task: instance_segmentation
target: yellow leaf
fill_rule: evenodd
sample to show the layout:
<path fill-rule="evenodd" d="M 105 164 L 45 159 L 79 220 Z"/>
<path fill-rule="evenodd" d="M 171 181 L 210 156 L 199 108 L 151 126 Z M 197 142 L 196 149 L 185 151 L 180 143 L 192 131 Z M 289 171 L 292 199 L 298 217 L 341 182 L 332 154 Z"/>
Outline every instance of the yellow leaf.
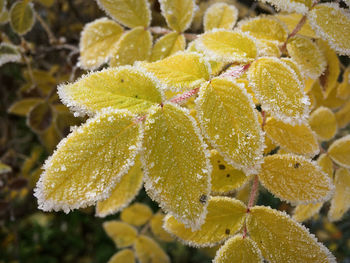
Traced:
<path fill-rule="evenodd" d="M 0 43 L 0 66 L 2 66 L 4 64 L 11 62 L 20 62 L 21 60 L 21 55 L 17 46 L 7 43 L 3 43 Z"/>
<path fill-rule="evenodd" d="M 308 18 L 309 22 L 315 31 L 317 35 L 328 42 L 329 44 L 338 54 L 350 56 L 350 35 L 347 33 L 350 32 L 350 16 L 347 9 L 340 8 L 338 3 L 323 3 L 315 6 L 308 14 Z"/>
<path fill-rule="evenodd" d="M 285 11 L 289 13 L 296 12 L 296 13 L 305 14 L 311 7 L 313 3 L 312 0 L 264 0 L 261 2 L 266 2 L 271 4 L 272 5 L 279 11 Z"/>
<path fill-rule="evenodd" d="M 55 210 L 56 211 L 61 209 L 67 212 L 72 209 L 83 207 L 94 204 L 96 202 L 107 198 L 115 186 L 116 182 L 133 166 L 135 157 L 141 145 L 142 131 L 139 125 L 134 122 L 134 116 L 125 111 L 119 111 L 111 109 L 105 109 L 74 131 L 58 145 L 56 152 L 47 160 L 44 166 L 44 173 L 42 174 L 35 190 L 35 196 L 38 198 L 39 208 L 45 211 Z"/>
<path fill-rule="evenodd" d="M 123 32 L 123 28 L 118 24 L 112 20 L 106 18 L 102 18 L 94 21 L 90 23 L 86 24 L 81 34 L 80 42 L 79 46 L 80 52 L 80 62 L 81 66 L 85 69 L 95 69 L 101 66 L 102 64 L 107 63 L 111 56 L 115 54 L 117 47 L 117 43 L 121 36 Z"/>
<path fill-rule="evenodd" d="M 136 241 L 137 237 L 137 230 L 133 227 L 130 225 L 126 223 L 114 220 L 112 221 L 108 221 L 103 223 L 103 227 L 108 236 L 113 240 L 118 248 L 122 248 L 131 246 Z"/>
<path fill-rule="evenodd" d="M 233 28 L 237 21 L 238 17 L 238 11 L 236 7 L 232 5 L 229 5 L 225 3 L 215 3 L 210 6 L 206 11 L 204 15 L 203 21 L 204 27 L 204 31 L 209 31 L 216 28 L 231 29 Z"/>
<path fill-rule="evenodd" d="M 285 149 L 291 152 L 298 154 L 302 154 L 312 156 L 316 155 L 319 151 L 319 147 L 317 139 L 314 133 L 308 125 L 302 124 L 293 126 L 289 124 L 279 121 L 274 118 L 269 118 L 266 122 L 265 126 L 265 130 L 268 137 L 275 143 Z"/>
<path fill-rule="evenodd" d="M 145 112 L 150 106 L 162 103 L 161 87 L 158 81 L 150 74 L 141 69 L 127 66 L 116 68 L 111 68 L 86 75 L 81 78 L 74 83 L 66 85 L 62 85 L 58 87 L 58 93 L 63 103 L 82 116 L 87 113 L 91 115 L 95 114 L 104 108 L 109 107 L 120 109 L 127 109 L 133 112 Z"/>
<path fill-rule="evenodd" d="M 140 235 L 137 239 L 134 245 L 136 255 L 140 263 L 170 263 L 170 260 L 168 256 L 163 250 L 152 238 L 142 235 Z"/>
<path fill-rule="evenodd" d="M 346 168 L 350 168 L 350 135 L 347 135 L 333 142 L 330 146 L 328 150 L 328 153 L 331 159 L 338 164 Z"/>
<path fill-rule="evenodd" d="M 177 52 L 178 51 L 182 51 L 184 50 L 186 45 L 186 41 L 184 35 L 176 32 L 171 32 L 159 38 L 155 44 L 152 50 L 150 61 L 155 61 L 160 60 L 173 54 Z"/>
<path fill-rule="evenodd" d="M 324 71 L 327 63 L 325 58 L 323 54 L 319 48 L 310 38 L 303 36 L 294 36 L 288 40 L 287 46 L 287 50 L 292 59 L 300 66 L 302 72 L 308 77 L 313 79 L 317 79 Z"/>
<path fill-rule="evenodd" d="M 257 55 L 257 49 L 256 44 L 253 38 L 247 34 L 240 32 L 235 32 L 223 29 L 215 29 L 211 31 L 199 36 L 195 43 L 196 49 L 208 56 L 211 59 L 220 62 L 233 62 L 244 63 L 253 61 Z"/>
<path fill-rule="evenodd" d="M 36 105 L 41 102 L 43 102 L 43 99 L 39 98 L 24 98 L 24 99 L 17 101 L 13 104 L 12 104 L 8 110 L 9 113 L 14 114 L 21 116 L 27 116 L 31 109 Z"/>
<path fill-rule="evenodd" d="M 41 142 L 46 148 L 49 153 L 52 153 L 56 147 L 56 146 L 59 142 L 61 138 L 61 137 L 56 128 L 55 125 L 51 125 L 47 130 L 40 134 L 39 133 L 39 138 Z"/>
<path fill-rule="evenodd" d="M 166 20 L 166 21 L 170 28 L 178 32 L 182 32 L 189 28 L 192 21 L 195 10 L 195 0 L 160 0 L 160 6 L 162 13 Z"/>
<path fill-rule="evenodd" d="M 337 82 L 338 77 L 340 73 L 340 64 L 339 59 L 337 55 L 329 46 L 326 42 L 320 39 L 317 42 L 317 43 L 325 58 L 326 58 L 327 64 L 325 71 L 323 73 L 320 78 L 320 82 L 322 89 L 322 91 L 324 98 L 330 97 L 329 96 L 333 89 L 335 89 Z"/>
<path fill-rule="evenodd" d="M 153 214 L 152 210 L 146 205 L 141 203 L 135 203 L 130 206 L 124 209 L 121 214 L 121 220 L 132 225 L 137 226 L 141 226 L 148 222 L 152 216 Z"/>
<path fill-rule="evenodd" d="M 163 227 L 163 223 L 165 215 L 161 213 L 156 213 L 152 218 L 150 222 L 151 231 L 155 237 L 162 241 L 169 242 L 173 241 L 174 240 L 172 236 L 167 232 L 165 231 Z"/>
<path fill-rule="evenodd" d="M 301 156 L 286 154 L 277 154 L 265 157 L 259 176 L 261 183 L 272 193 L 282 200 L 288 201 L 293 204 L 302 204 L 326 201 L 330 198 L 334 187 L 330 179 L 321 169 L 316 163 L 312 162 Z"/>
<path fill-rule="evenodd" d="M 241 169 L 248 175 L 254 173 L 258 170 L 262 159 L 263 145 L 263 136 L 254 105 L 251 98 L 236 82 L 227 78 L 213 78 L 210 83 L 201 87 L 198 99 L 196 100 L 198 115 L 201 125 L 205 135 L 210 142 L 219 152 L 229 164 L 236 168 Z"/>
<path fill-rule="evenodd" d="M 267 155 L 271 153 L 273 151 L 278 147 L 270 138 L 270 136 L 269 138 L 265 132 L 265 145 L 266 147 L 264 149 L 264 154 Z"/>
<path fill-rule="evenodd" d="M 262 206 L 256 206 L 251 209 L 247 219 L 247 226 L 248 232 L 253 241 L 255 241 L 265 259 L 272 263 L 326 263 L 326 262 L 335 263 L 336 259 L 323 244 L 319 243 L 313 235 L 311 235 L 307 229 L 293 220 L 286 214 L 270 208 Z"/>
<path fill-rule="evenodd" d="M 281 52 L 277 42 L 275 41 L 273 41 L 263 40 L 260 39 L 256 41 L 258 49 L 258 53 L 259 57 L 270 56 L 279 58 L 281 56 Z"/>
<path fill-rule="evenodd" d="M 302 83 L 304 82 L 304 78 L 301 72 L 301 70 L 299 66 L 293 59 L 286 57 L 282 57 L 280 60 L 287 64 L 295 73 L 297 76 L 300 82 Z"/>
<path fill-rule="evenodd" d="M 343 76 L 343 80 L 342 81 L 337 87 L 337 97 L 341 98 L 342 99 L 348 99 L 350 96 L 350 67 L 347 67 L 344 72 L 342 76 Z"/>
<path fill-rule="evenodd" d="M 123 65 L 130 65 L 137 61 L 141 61 L 148 60 L 151 54 L 152 44 L 152 36 L 149 31 L 142 27 L 137 27 L 123 34 L 120 38 L 117 44 L 116 51 L 112 57 L 109 65 L 113 67 Z"/>
<path fill-rule="evenodd" d="M 244 185 L 250 178 L 244 174 L 241 170 L 236 169 L 227 163 L 221 155 L 215 150 L 211 150 L 211 161 L 213 168 L 212 174 L 211 176 L 212 192 L 217 193 L 223 194 L 225 193 L 229 193 Z"/>
<path fill-rule="evenodd" d="M 298 77 L 292 68 L 282 61 L 272 57 L 266 57 L 264 58 L 260 58 L 252 63 L 248 72 L 248 76 L 254 92 L 261 103 L 263 109 L 277 119 L 293 125 L 298 124 L 305 123 L 309 112 L 309 99 L 303 91 L 303 84 L 299 81 Z"/>
<path fill-rule="evenodd" d="M 288 30 L 285 24 L 279 20 L 272 16 L 256 16 L 258 17 L 246 19 L 239 22 L 238 26 L 240 30 L 247 33 L 255 38 L 265 40 L 282 42 L 286 41 L 288 34 Z"/>
<path fill-rule="evenodd" d="M 141 163 L 137 156 L 134 166 L 130 168 L 127 174 L 124 175 L 112 191 L 110 195 L 106 200 L 100 201 L 97 204 L 96 211 L 96 215 L 100 217 L 104 217 L 108 215 L 114 214 L 120 211 L 128 205 L 137 194 L 142 186 L 143 180 L 143 174 L 141 168 Z"/>
<path fill-rule="evenodd" d="M 107 263 L 135 263 L 135 259 L 134 252 L 130 249 L 124 249 L 114 254 Z"/>
<path fill-rule="evenodd" d="M 336 96 L 338 90 L 334 88 L 330 90 L 330 92 L 327 98 L 324 98 L 321 85 L 320 86 L 320 81 L 316 80 L 312 86 L 311 90 L 309 92 L 315 99 L 315 107 L 317 108 L 321 106 L 327 107 L 331 109 L 337 109 L 343 105 L 347 102 L 347 100 L 341 99 Z"/>
<path fill-rule="evenodd" d="M 311 113 L 309 120 L 309 125 L 310 123 L 311 128 L 317 135 L 320 140 L 322 140 L 326 141 L 332 139 L 335 135 L 337 131 L 337 124 L 336 120 L 335 115 L 329 108 L 323 107 L 321 106 Z"/>
<path fill-rule="evenodd" d="M 250 197 L 251 188 L 252 184 L 249 182 L 248 182 L 240 189 L 236 192 L 235 198 L 241 201 L 247 205 Z"/>
<path fill-rule="evenodd" d="M 336 171 L 334 183 L 335 183 L 335 193 L 333 198 L 331 202 L 331 206 L 328 215 L 330 221 L 337 221 L 341 219 L 344 214 L 345 213 L 349 210 L 350 206 L 350 173 L 349 169 L 341 168 Z"/>
<path fill-rule="evenodd" d="M 348 124 L 350 123 L 350 101 L 348 101 L 340 110 L 335 113 L 337 122 L 339 128 L 343 128 Z"/>
<path fill-rule="evenodd" d="M 324 173 L 326 173 L 330 179 L 331 178 L 333 181 L 333 174 L 334 170 L 333 167 L 333 163 L 329 156 L 325 153 L 324 153 L 320 155 L 317 161 L 318 165 L 320 166 Z"/>
<path fill-rule="evenodd" d="M 217 252 L 215 257 L 212 263 L 230 263 L 234 262 L 245 263 L 262 263 L 263 259 L 260 251 L 256 244 L 253 240 L 248 237 L 244 237 L 240 234 L 231 238 L 227 241 L 225 243 Z"/>
<path fill-rule="evenodd" d="M 192 231 L 184 225 L 176 220 L 173 216 L 167 216 L 165 219 L 164 226 L 167 231 L 186 243 L 191 246 L 200 247 L 214 246 L 234 235 L 243 225 L 246 213 L 246 206 L 241 201 L 225 197 L 213 197 L 209 200 L 208 213 L 206 217 L 205 222 L 198 231 Z"/>
<path fill-rule="evenodd" d="M 151 17 L 151 13 L 149 4 L 147 0 L 96 0 L 100 7 L 102 9 L 110 16 L 118 22 L 130 28 L 141 26 L 146 28 L 150 25 Z"/>
<path fill-rule="evenodd" d="M 302 18 L 303 15 L 301 14 L 294 13 L 288 14 L 284 14 L 278 13 L 278 14 L 274 16 L 286 24 L 287 27 L 289 32 L 292 32 Z M 299 35 L 308 36 L 306 37 L 316 38 L 316 35 L 309 23 L 307 20 L 305 23 L 298 32 Z"/>
<path fill-rule="evenodd" d="M 172 89 L 180 91 L 197 87 L 209 80 L 211 71 L 208 63 L 201 54 L 196 53 L 192 52 L 179 52 L 158 62 L 148 63 L 142 64 L 142 66 L 155 75 L 155 76 Z"/>
<path fill-rule="evenodd" d="M 319 213 L 319 212 L 323 205 L 323 202 L 319 202 L 321 203 L 300 204 L 294 209 L 293 214 L 293 219 L 297 221 L 297 222 L 301 222 L 305 221 L 309 219 L 313 216 Z"/>
<path fill-rule="evenodd" d="M 159 203 L 163 210 L 172 214 L 175 218 L 193 229 L 199 228 L 203 222 L 206 214 L 207 201 L 210 191 L 210 176 L 212 168 L 210 164 L 208 152 L 194 120 L 185 109 L 173 104 L 166 103 L 161 107 L 155 107 L 146 118 L 142 160 L 145 174 L 145 187 L 151 198 Z"/>
<path fill-rule="evenodd" d="M 10 12 L 10 24 L 12 28 L 17 34 L 22 35 L 26 34 L 27 32 L 31 30 L 35 22 L 35 15 L 34 11 L 33 4 L 23 0 L 24 1 L 18 1 L 14 3 L 11 7 Z"/>

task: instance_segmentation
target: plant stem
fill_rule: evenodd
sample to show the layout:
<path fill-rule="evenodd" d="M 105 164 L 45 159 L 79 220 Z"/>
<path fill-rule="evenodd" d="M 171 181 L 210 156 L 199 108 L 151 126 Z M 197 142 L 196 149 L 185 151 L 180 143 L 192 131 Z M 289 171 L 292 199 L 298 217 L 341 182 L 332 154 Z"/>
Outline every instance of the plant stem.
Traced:
<path fill-rule="evenodd" d="M 200 88 L 201 87 L 196 87 L 198 88 L 195 88 L 176 97 L 170 100 L 170 102 L 176 103 L 178 104 L 191 97 L 199 92 Z"/>
<path fill-rule="evenodd" d="M 253 183 L 252 189 L 250 193 L 250 197 L 249 197 L 247 213 L 251 212 L 248 210 L 253 206 L 258 192 L 259 180 L 257 175 L 255 175 Z"/>
<path fill-rule="evenodd" d="M 175 31 L 170 30 L 166 28 L 160 27 L 156 26 L 158 27 L 150 27 L 148 28 L 151 33 L 160 35 L 164 35 Z M 198 36 L 197 34 L 189 33 L 183 33 L 183 34 L 187 40 L 191 41 L 197 38 Z"/>
<path fill-rule="evenodd" d="M 53 33 L 47 24 L 42 18 L 42 17 L 35 12 L 36 19 L 38 20 L 43 28 L 47 34 L 49 39 L 49 43 L 52 44 L 57 43 L 57 40 Z"/>

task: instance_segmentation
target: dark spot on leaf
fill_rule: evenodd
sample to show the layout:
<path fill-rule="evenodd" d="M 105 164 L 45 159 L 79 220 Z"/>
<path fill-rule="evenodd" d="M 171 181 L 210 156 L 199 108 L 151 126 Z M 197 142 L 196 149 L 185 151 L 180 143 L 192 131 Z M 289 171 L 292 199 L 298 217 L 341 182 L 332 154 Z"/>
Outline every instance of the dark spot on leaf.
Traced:
<path fill-rule="evenodd" d="M 227 178 L 230 177 L 230 174 L 227 174 L 226 176 Z"/>
<path fill-rule="evenodd" d="M 230 229 L 226 229 L 225 232 L 225 234 L 229 235 L 230 233 Z"/>
<path fill-rule="evenodd" d="M 219 166 L 218 166 L 220 170 L 224 170 L 226 168 L 225 165 L 220 164 Z"/>
<path fill-rule="evenodd" d="M 294 169 L 295 167 L 296 169 L 300 167 L 300 163 L 295 163 L 294 165 Z"/>
<path fill-rule="evenodd" d="M 121 79 L 121 83 L 124 83 L 124 79 Z"/>
<path fill-rule="evenodd" d="M 203 204 L 205 204 L 207 201 L 207 196 L 203 194 L 202 196 L 201 194 L 199 201 Z"/>
<path fill-rule="evenodd" d="M 256 104 L 256 108 L 260 113 L 262 110 L 261 105 L 259 103 L 257 106 Z"/>
<path fill-rule="evenodd" d="M 138 98 L 138 95 L 135 95 L 135 98 Z"/>

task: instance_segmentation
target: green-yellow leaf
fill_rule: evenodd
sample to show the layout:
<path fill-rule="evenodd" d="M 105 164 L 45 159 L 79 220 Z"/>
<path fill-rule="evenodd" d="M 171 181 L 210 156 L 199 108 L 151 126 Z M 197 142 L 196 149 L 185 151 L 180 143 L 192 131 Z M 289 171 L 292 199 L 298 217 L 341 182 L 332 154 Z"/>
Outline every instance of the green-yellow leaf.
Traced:
<path fill-rule="evenodd" d="M 10 10 L 10 24 L 13 30 L 18 34 L 23 35 L 25 34 L 32 29 L 33 26 L 35 21 L 35 15 L 32 3 L 28 3 L 28 1 L 16 1 L 12 6 Z"/>
<path fill-rule="evenodd" d="M 137 226 L 141 226 L 148 222 L 153 215 L 152 211 L 147 205 L 140 203 L 135 203 L 130 206 L 124 209 L 121 214 L 121 220 L 132 225 Z"/>
<path fill-rule="evenodd" d="M 349 122 L 350 124 L 350 101 L 348 101 L 340 110 L 335 113 L 338 127 L 340 128 L 344 128 Z"/>
<path fill-rule="evenodd" d="M 288 30 L 285 24 L 279 20 L 272 16 L 257 16 L 259 17 L 251 18 L 247 19 L 240 22 L 238 26 L 240 30 L 247 33 L 255 38 L 265 40 L 282 42 L 286 41 L 288 34 Z"/>
<path fill-rule="evenodd" d="M 11 172 L 12 170 L 13 169 L 9 166 L 5 164 L 0 161 L 0 175 Z"/>
<path fill-rule="evenodd" d="M 160 0 L 160 6 L 163 16 L 164 16 L 169 27 L 178 32 L 182 32 L 189 28 L 192 21 L 195 10 L 195 0 Z"/>
<path fill-rule="evenodd" d="M 74 131 L 58 145 L 56 152 L 47 160 L 44 166 L 44 173 L 42 174 L 35 190 L 35 196 L 38 198 L 39 208 L 45 211 L 56 210 L 63 210 L 67 212 L 72 209 L 83 207 L 94 204 L 96 202 L 107 198 L 121 177 L 133 166 L 136 155 L 141 145 L 142 130 L 139 125 L 135 123 L 134 116 L 125 111 L 120 111 L 112 109 L 105 109 Z"/>
<path fill-rule="evenodd" d="M 137 27 L 123 34 L 120 38 L 117 44 L 116 51 L 112 57 L 109 65 L 113 67 L 123 65 L 130 65 L 137 61 L 143 61 L 148 60 L 151 54 L 152 44 L 152 36 L 150 32 L 146 29 L 142 27 Z"/>
<path fill-rule="evenodd" d="M 24 99 L 17 101 L 13 104 L 12 104 L 8 110 L 9 113 L 14 114 L 21 116 L 26 116 L 33 107 L 39 103 L 43 101 L 43 99 L 39 98 L 24 98 Z"/>
<path fill-rule="evenodd" d="M 183 51 L 184 50 L 186 45 L 186 41 L 184 35 L 177 32 L 171 32 L 159 38 L 155 44 L 152 50 L 150 61 L 154 62 L 155 61 L 160 60 L 173 54 L 179 51 Z"/>
<path fill-rule="evenodd" d="M 3 10 L 0 14 L 0 24 L 4 24 L 8 22 L 10 18 L 10 15 L 8 10 Z"/>
<path fill-rule="evenodd" d="M 331 159 L 338 164 L 346 168 L 350 168 L 350 135 L 347 135 L 333 142 L 330 146 L 328 150 L 328 153 Z"/>
<path fill-rule="evenodd" d="M 261 103 L 263 109 L 277 119 L 293 125 L 298 124 L 305 123 L 309 112 L 309 99 L 303 91 L 303 84 L 299 81 L 298 77 L 292 68 L 277 58 L 269 57 L 260 58 L 252 63 L 248 72 L 248 76 L 254 92 L 256 96 Z"/>
<path fill-rule="evenodd" d="M 195 43 L 197 49 L 202 52 L 206 55 L 211 59 L 218 61 L 225 62 L 233 62 L 244 63 L 253 61 L 256 57 L 258 51 L 254 39 L 247 34 L 240 32 L 235 32 L 223 29 L 215 29 L 200 36 Z"/>
<path fill-rule="evenodd" d="M 164 226 L 166 230 L 184 242 L 191 246 L 200 247 L 214 246 L 220 243 L 236 233 L 243 225 L 246 213 L 246 206 L 241 201 L 225 197 L 213 197 L 209 200 L 208 213 L 206 217 L 205 222 L 198 231 L 192 231 L 179 222 L 172 216 L 167 216 L 165 220 Z"/>
<path fill-rule="evenodd" d="M 34 132 L 41 133 L 45 131 L 50 127 L 54 117 L 53 115 L 54 115 L 51 105 L 45 101 L 44 101 L 37 104 L 33 107 L 31 108 L 29 114 L 28 112 L 27 124 Z"/>
<path fill-rule="evenodd" d="M 137 235 L 137 231 L 135 228 L 128 224 L 123 222 L 117 221 L 113 220 L 115 221 L 108 221 L 104 223 L 103 222 L 103 227 L 108 236 L 112 239 L 118 248 L 122 248 L 131 246 L 136 241 Z"/>
<path fill-rule="evenodd" d="M 300 204 L 294 209 L 293 214 L 293 219 L 297 221 L 297 222 L 301 222 L 305 221 L 309 219 L 313 216 L 319 213 L 319 212 L 323 205 L 323 201 L 319 203 L 301 204 Z"/>
<path fill-rule="evenodd" d="M 140 263 L 170 263 L 170 260 L 168 256 L 158 244 L 158 243 L 151 238 L 144 235 L 140 235 L 137 239 L 134 245 L 136 255 Z"/>
<path fill-rule="evenodd" d="M 263 256 L 268 262 L 275 263 L 336 263 L 336 259 L 334 257 L 324 245 L 318 242 L 313 235 L 311 235 L 307 229 L 293 220 L 286 214 L 270 208 L 262 206 L 256 206 L 251 209 L 247 219 L 247 229 L 249 234 L 253 241 L 255 241 L 261 251 Z"/>
<path fill-rule="evenodd" d="M 97 216 L 103 217 L 109 215 L 114 214 L 126 207 L 132 201 L 139 191 L 142 186 L 143 180 L 143 173 L 141 169 L 141 163 L 137 157 L 134 167 L 131 167 L 127 174 L 124 175 L 112 191 L 110 196 L 105 200 L 97 202 L 96 212 Z"/>
<path fill-rule="evenodd" d="M 211 150 L 211 162 L 213 169 L 211 177 L 212 181 L 211 180 L 212 188 L 212 192 L 217 193 L 229 193 L 244 185 L 249 179 L 249 176 L 246 176 L 245 173 L 240 170 L 236 169 L 227 163 L 221 155 L 215 150 Z"/>
<path fill-rule="evenodd" d="M 201 87 L 198 99 L 196 100 L 198 115 L 202 128 L 206 137 L 225 159 L 228 163 L 237 168 L 242 169 L 248 175 L 256 172 L 262 160 L 263 144 L 263 136 L 254 105 L 244 88 L 242 88 L 235 82 L 229 79 L 221 78 L 213 78 L 210 83 Z"/>
<path fill-rule="evenodd" d="M 266 2 L 272 5 L 278 10 L 285 11 L 289 13 L 296 12 L 296 13 L 305 14 L 311 7 L 313 3 L 312 0 L 262 0 L 262 2 Z"/>
<path fill-rule="evenodd" d="M 335 135 L 337 131 L 337 124 L 335 114 L 328 108 L 321 106 L 311 113 L 309 120 L 309 124 L 310 124 L 312 130 L 316 133 L 320 140 L 322 140 L 326 141 L 332 139 Z"/>
<path fill-rule="evenodd" d="M 135 263 L 135 259 L 134 252 L 130 249 L 124 249 L 120 251 L 113 255 L 107 263 Z"/>
<path fill-rule="evenodd" d="M 0 13 L 2 13 L 6 8 L 6 2 L 8 1 L 4 0 L 0 0 Z"/>
<path fill-rule="evenodd" d="M 321 169 L 316 163 L 312 162 L 301 156 L 286 154 L 277 154 L 265 157 L 259 176 L 261 183 L 272 193 L 282 200 L 295 204 L 317 203 L 318 202 L 327 201 L 330 197 L 334 188 L 330 179 Z"/>
<path fill-rule="evenodd" d="M 94 21 L 90 23 L 86 24 L 81 34 L 80 42 L 79 46 L 80 52 L 80 62 L 81 66 L 85 69 L 95 69 L 103 64 L 108 62 L 112 55 L 114 55 L 117 49 L 117 43 L 121 36 L 123 32 L 123 28 L 118 24 L 112 20 L 106 18 L 102 18 Z"/>
<path fill-rule="evenodd" d="M 305 75 L 313 79 L 317 79 L 324 71 L 327 64 L 326 59 L 323 54 L 319 48 L 310 38 L 303 36 L 294 36 L 288 40 L 287 50 L 292 59 L 298 64 L 304 74 Z"/>
<path fill-rule="evenodd" d="M 1 43 L 0 46 L 0 66 L 2 66 L 4 64 L 11 62 L 17 62 L 21 61 L 21 55 L 17 47 L 11 44 L 7 43 Z"/>
<path fill-rule="evenodd" d="M 151 230 L 154 236 L 161 241 L 170 242 L 174 240 L 172 236 L 166 231 L 164 230 L 163 225 L 165 215 L 161 213 L 158 213 L 154 215 L 151 220 L 150 223 Z"/>
<path fill-rule="evenodd" d="M 308 14 L 308 20 L 318 36 L 327 41 L 329 44 L 338 54 L 350 56 L 350 16 L 347 9 L 340 8 L 338 3 L 323 3 L 315 6 Z"/>
<path fill-rule="evenodd" d="M 206 213 L 207 201 L 210 191 L 210 182 L 211 166 L 209 160 L 209 154 L 199 132 L 194 120 L 186 110 L 175 105 L 166 103 L 161 107 L 155 107 L 147 117 L 145 125 L 145 129 L 142 160 L 145 170 L 145 187 L 148 193 L 153 200 L 157 201 L 164 210 L 174 215 L 176 219 L 193 229 L 197 229 L 204 221 Z"/>
<path fill-rule="evenodd" d="M 145 112 L 149 107 L 162 103 L 162 97 L 160 83 L 150 74 L 141 69 L 128 66 L 123 67 L 112 68 L 89 74 L 81 78 L 74 83 L 66 85 L 62 85 L 58 87 L 58 93 L 63 103 L 81 115 L 87 114 L 92 115 L 107 107 L 111 107 L 119 109 L 127 109 L 133 112 Z"/>
<path fill-rule="evenodd" d="M 293 153 L 313 156 L 319 153 L 319 147 L 316 135 L 307 124 L 298 124 L 294 126 L 290 124 L 277 120 L 274 118 L 269 118 L 266 123 L 264 128 L 268 137 L 275 143 L 285 149 Z"/>
<path fill-rule="evenodd" d="M 216 28 L 228 29 L 232 29 L 236 23 L 238 18 L 238 11 L 236 7 L 232 5 L 229 5 L 225 3 L 215 3 L 210 6 L 206 11 L 204 15 L 203 21 L 204 27 L 204 31 L 209 31 Z"/>
<path fill-rule="evenodd" d="M 331 202 L 331 206 L 328 215 L 330 221 L 337 221 L 341 219 L 344 214 L 345 213 L 349 210 L 350 206 L 350 173 L 349 169 L 341 168 L 336 171 L 334 183 L 335 183 L 335 193 Z"/>
<path fill-rule="evenodd" d="M 186 90 L 197 87 L 209 80 L 211 71 L 210 70 L 210 66 L 201 54 L 196 53 L 192 52 L 179 52 L 171 56 L 156 62 L 142 64 L 142 66 L 155 75 L 158 79 L 164 83 L 169 87 L 179 91 Z"/>
<path fill-rule="evenodd" d="M 151 17 L 151 13 L 149 4 L 147 0 L 97 0 L 97 2 L 102 9 L 109 15 L 118 22 L 130 28 L 141 26 L 146 28 L 150 25 Z"/>
<path fill-rule="evenodd" d="M 240 234 L 231 238 L 227 241 L 225 243 L 217 252 L 215 257 L 212 263 L 230 263 L 234 262 L 245 263 L 262 263 L 263 259 L 260 251 L 256 243 L 252 239 L 248 237 L 244 237 Z"/>

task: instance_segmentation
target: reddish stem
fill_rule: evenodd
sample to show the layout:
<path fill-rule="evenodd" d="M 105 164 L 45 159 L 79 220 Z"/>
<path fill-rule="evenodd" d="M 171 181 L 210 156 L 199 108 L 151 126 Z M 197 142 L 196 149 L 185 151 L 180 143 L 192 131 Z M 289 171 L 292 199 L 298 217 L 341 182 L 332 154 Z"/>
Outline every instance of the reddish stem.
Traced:
<path fill-rule="evenodd" d="M 252 188 L 250 193 L 247 210 L 246 212 L 247 214 L 250 213 L 250 209 L 254 204 L 255 200 L 257 196 L 259 183 L 259 180 L 257 175 L 255 175 Z M 243 237 L 244 239 L 247 235 L 247 233 L 246 218 L 244 223 L 243 230 Z"/>
<path fill-rule="evenodd" d="M 187 99 L 198 93 L 200 89 L 198 86 L 197 88 L 195 88 L 176 97 L 170 100 L 170 102 L 177 103 L 177 104 L 182 102 Z"/>
<path fill-rule="evenodd" d="M 237 66 L 232 69 L 227 71 L 220 75 L 222 77 L 230 77 L 237 78 L 241 76 L 250 66 L 251 65 L 249 62 L 248 64 L 241 66 Z"/>

